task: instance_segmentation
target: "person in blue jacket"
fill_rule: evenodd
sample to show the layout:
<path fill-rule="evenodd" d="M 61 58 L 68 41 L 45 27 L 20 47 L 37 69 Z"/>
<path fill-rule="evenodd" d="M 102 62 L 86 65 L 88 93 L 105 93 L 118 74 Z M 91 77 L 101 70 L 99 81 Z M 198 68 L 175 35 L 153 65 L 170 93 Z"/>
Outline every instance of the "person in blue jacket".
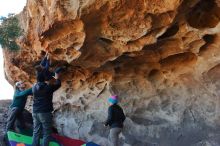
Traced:
<path fill-rule="evenodd" d="M 22 113 L 25 107 L 26 102 L 29 95 L 32 95 L 32 88 L 25 90 L 26 85 L 25 84 L 23 81 L 18 81 L 20 82 L 16 82 L 15 86 L 15 90 L 12 103 L 9 108 L 10 108 L 9 111 L 8 119 L 7 120 L 6 131 L 13 130 L 14 130 L 14 125 L 16 120 L 17 121 L 16 123 L 19 128 L 25 128 L 24 120 L 23 115 Z"/>
<path fill-rule="evenodd" d="M 33 133 L 33 139 L 32 146 L 39 146 L 40 142 L 41 131 L 42 131 L 43 137 L 43 146 L 49 146 L 49 142 L 51 138 L 52 130 L 52 118 L 53 104 L 52 99 L 53 101 L 53 93 L 61 87 L 61 82 L 59 79 L 59 74 L 55 73 L 55 75 L 54 77 L 56 81 L 54 84 L 49 84 L 45 82 L 45 78 L 44 74 L 40 73 L 37 76 L 37 83 L 32 87 L 33 97 L 33 115 L 32 113 L 34 126 Z"/>

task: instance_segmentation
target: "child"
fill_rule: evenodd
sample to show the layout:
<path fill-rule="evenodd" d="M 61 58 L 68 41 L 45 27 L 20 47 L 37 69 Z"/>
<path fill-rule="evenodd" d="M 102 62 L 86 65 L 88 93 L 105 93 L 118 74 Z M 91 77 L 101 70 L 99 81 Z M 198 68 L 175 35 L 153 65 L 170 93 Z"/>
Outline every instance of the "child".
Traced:
<path fill-rule="evenodd" d="M 109 135 L 110 145 L 113 146 L 118 146 L 119 135 L 122 131 L 123 127 L 123 124 L 126 118 L 124 114 L 123 110 L 118 104 L 118 96 L 116 95 L 114 95 L 109 97 L 108 101 L 110 104 L 109 108 L 108 109 L 108 117 L 105 123 L 105 126 L 110 126 L 110 137 Z"/>

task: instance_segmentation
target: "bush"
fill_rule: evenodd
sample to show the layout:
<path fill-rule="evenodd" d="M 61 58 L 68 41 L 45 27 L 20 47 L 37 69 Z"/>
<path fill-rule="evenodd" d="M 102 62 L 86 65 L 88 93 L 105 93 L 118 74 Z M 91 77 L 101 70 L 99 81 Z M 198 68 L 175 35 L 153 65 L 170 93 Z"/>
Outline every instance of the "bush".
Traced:
<path fill-rule="evenodd" d="M 15 51 L 20 49 L 21 48 L 17 45 L 16 40 L 18 37 L 22 35 L 22 31 L 19 25 L 19 21 L 17 17 L 15 15 L 11 14 L 7 17 L 9 18 L 1 17 L 0 20 L 0 43 L 2 47 L 2 48 L 6 48 L 12 51 Z"/>

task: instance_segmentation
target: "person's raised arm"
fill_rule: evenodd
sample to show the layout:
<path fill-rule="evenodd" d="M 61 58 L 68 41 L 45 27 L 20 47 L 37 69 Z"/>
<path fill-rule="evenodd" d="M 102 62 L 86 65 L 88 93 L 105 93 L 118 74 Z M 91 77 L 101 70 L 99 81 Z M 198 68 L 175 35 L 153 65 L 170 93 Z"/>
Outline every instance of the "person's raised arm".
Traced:
<path fill-rule="evenodd" d="M 41 66 L 48 70 L 50 65 L 49 58 L 49 54 L 47 52 L 45 56 L 43 59 L 40 64 Z"/>

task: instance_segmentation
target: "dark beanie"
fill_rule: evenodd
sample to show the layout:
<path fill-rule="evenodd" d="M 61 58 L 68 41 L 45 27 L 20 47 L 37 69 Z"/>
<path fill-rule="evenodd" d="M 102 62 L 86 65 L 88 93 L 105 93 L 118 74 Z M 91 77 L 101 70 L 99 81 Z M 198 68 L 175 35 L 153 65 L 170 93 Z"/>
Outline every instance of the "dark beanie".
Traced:
<path fill-rule="evenodd" d="M 45 77 L 44 77 L 43 73 L 38 73 L 37 76 L 37 82 L 44 82 L 45 81 Z"/>

